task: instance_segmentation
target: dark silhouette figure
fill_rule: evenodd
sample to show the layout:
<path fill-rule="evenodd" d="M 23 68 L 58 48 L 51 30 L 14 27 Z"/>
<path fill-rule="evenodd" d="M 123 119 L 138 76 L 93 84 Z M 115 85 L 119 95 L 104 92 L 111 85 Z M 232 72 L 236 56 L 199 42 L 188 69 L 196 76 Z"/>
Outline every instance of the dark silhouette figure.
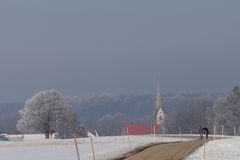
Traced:
<path fill-rule="evenodd" d="M 52 137 L 55 132 L 52 128 L 50 131 L 50 135 L 51 139 L 54 138 Z"/>
<path fill-rule="evenodd" d="M 206 139 L 208 139 L 208 137 L 209 131 L 207 127 L 205 127 L 201 130 L 204 132 L 202 133 L 206 135 Z"/>

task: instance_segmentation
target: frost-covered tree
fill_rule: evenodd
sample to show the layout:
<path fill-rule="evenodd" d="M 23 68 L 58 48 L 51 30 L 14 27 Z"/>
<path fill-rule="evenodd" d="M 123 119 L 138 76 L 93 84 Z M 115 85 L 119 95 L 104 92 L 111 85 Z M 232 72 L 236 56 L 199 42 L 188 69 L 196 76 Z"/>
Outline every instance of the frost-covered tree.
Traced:
<path fill-rule="evenodd" d="M 205 113 L 207 108 L 213 105 L 212 101 L 207 98 L 203 98 L 196 96 L 195 98 L 195 96 L 191 98 L 184 99 L 176 105 L 176 108 L 171 115 L 170 113 L 166 120 L 166 129 L 167 127 L 169 133 L 179 133 L 181 130 L 181 133 L 190 133 L 190 132 L 194 133 L 198 133 L 200 125 L 201 126 L 206 126 L 207 122 Z"/>
<path fill-rule="evenodd" d="M 45 133 L 47 139 L 48 137 L 49 139 L 49 134 L 54 131 L 56 132 L 63 133 L 67 132 L 70 130 L 74 129 L 76 123 L 75 118 L 74 112 L 71 109 L 64 101 L 60 92 L 55 90 L 47 90 L 39 92 L 30 99 L 26 101 L 24 107 L 19 112 L 22 118 L 18 121 L 17 125 L 17 129 L 22 132 L 25 133 Z"/>
<path fill-rule="evenodd" d="M 224 125 L 225 130 L 226 130 L 230 133 L 234 132 L 233 131 L 234 125 L 237 129 L 237 127 L 240 127 L 240 86 L 236 86 L 231 92 L 224 97 L 219 97 L 215 102 L 212 108 L 209 108 L 207 111 L 207 115 L 208 123 L 211 125 L 216 125 L 218 129 L 219 131 L 222 125 Z"/>

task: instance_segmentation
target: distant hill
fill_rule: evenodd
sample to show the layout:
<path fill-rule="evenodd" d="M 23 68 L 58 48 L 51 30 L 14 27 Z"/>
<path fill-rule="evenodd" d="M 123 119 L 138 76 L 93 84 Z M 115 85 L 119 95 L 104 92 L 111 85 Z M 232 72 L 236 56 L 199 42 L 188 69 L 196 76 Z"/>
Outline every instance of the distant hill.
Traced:
<path fill-rule="evenodd" d="M 86 128 L 95 129 L 102 135 L 113 135 L 120 134 L 122 126 L 127 123 L 151 123 L 152 121 L 155 105 L 155 95 L 122 95 L 116 96 L 108 94 L 91 94 L 93 95 L 73 96 L 69 97 L 65 97 L 66 99 L 72 106 L 77 115 L 78 119 L 82 126 L 85 126 Z M 2 103 L 0 106 L 0 133 L 9 133 L 16 132 L 16 128 L 17 120 L 20 118 L 18 112 L 22 107 L 25 103 Z M 201 93 L 199 94 L 168 94 L 162 95 L 162 102 L 164 107 L 163 109 L 167 116 L 172 114 L 175 111 L 177 104 L 183 104 L 184 101 L 190 100 L 195 98 L 213 101 L 220 94 L 209 94 Z"/>
<path fill-rule="evenodd" d="M 69 97 L 67 98 L 73 107 L 77 114 L 78 118 L 82 125 L 88 127 L 92 129 L 97 129 L 101 135 L 115 135 L 121 133 L 121 129 L 124 124 L 131 123 L 151 123 L 153 119 L 153 115 L 155 107 L 155 95 L 126 95 L 116 96 L 105 94 L 96 94 L 94 95 L 87 95 L 76 97 Z M 168 94 L 162 95 L 162 102 L 164 107 L 163 109 L 168 118 L 169 118 L 175 111 L 179 104 L 184 105 L 185 102 L 190 103 L 196 101 L 193 99 L 197 99 L 200 101 L 204 101 L 213 102 L 217 96 L 221 94 L 212 94 L 200 93 L 198 94 Z"/>

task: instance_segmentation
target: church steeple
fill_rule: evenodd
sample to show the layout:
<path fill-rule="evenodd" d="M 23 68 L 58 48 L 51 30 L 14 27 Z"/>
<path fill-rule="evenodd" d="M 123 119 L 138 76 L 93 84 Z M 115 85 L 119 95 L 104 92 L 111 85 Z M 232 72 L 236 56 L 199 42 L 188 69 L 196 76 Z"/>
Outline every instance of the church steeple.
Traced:
<path fill-rule="evenodd" d="M 165 117 L 165 115 L 162 108 L 163 108 L 162 101 L 161 103 L 160 90 L 159 83 L 157 83 L 157 87 L 156 98 L 155 115 L 154 120 L 155 120 L 155 124 L 160 125 L 164 125 Z"/>

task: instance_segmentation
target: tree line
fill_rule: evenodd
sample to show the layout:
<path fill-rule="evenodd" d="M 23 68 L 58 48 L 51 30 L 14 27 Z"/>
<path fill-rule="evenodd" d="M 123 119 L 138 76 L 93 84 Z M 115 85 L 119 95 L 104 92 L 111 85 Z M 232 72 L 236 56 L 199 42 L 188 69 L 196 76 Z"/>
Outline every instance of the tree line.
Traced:
<path fill-rule="evenodd" d="M 100 135 L 121 135 L 123 125 L 131 123 L 138 123 L 151 124 L 153 119 L 153 115 L 155 99 L 155 95 L 127 95 L 115 96 L 107 94 L 90 95 L 74 97 L 64 97 L 59 91 L 53 90 L 48 90 L 46 91 L 41 91 L 32 97 L 23 104 L 16 104 L 7 108 L 0 107 L 0 115 L 0 132 L 13 132 L 13 128 L 18 131 L 25 133 L 45 133 L 47 138 L 53 132 L 57 132 L 63 135 L 71 136 L 73 131 L 74 132 L 85 129 L 93 130 L 97 130 Z M 226 133 L 232 134 L 233 126 L 237 129 L 239 128 L 240 115 L 240 90 L 238 85 L 233 90 L 225 95 L 221 94 L 208 94 L 204 93 L 194 94 L 167 94 L 162 96 L 163 105 L 163 109 L 166 115 L 166 131 L 169 133 L 198 133 L 199 126 L 206 126 L 210 128 L 211 133 L 214 124 L 219 128 L 221 125 L 225 125 Z M 20 114 L 16 113 L 18 109 Z M 11 120 L 7 118 L 11 116 Z"/>

